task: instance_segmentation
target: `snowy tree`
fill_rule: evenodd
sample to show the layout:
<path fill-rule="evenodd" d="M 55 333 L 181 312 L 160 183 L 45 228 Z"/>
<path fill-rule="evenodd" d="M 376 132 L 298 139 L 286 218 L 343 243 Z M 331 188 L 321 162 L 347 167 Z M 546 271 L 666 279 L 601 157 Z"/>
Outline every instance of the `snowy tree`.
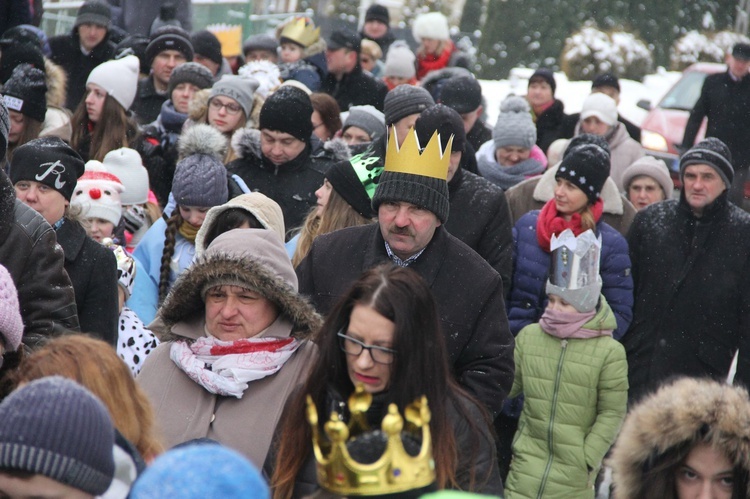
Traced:
<path fill-rule="evenodd" d="M 742 35 L 728 31 L 722 31 L 712 35 L 708 35 L 695 31 L 690 31 L 683 36 L 676 40 L 671 49 L 670 56 L 670 65 L 672 70 L 681 70 L 696 62 L 723 62 L 726 54 L 738 42 L 750 42 L 747 36 Z"/>

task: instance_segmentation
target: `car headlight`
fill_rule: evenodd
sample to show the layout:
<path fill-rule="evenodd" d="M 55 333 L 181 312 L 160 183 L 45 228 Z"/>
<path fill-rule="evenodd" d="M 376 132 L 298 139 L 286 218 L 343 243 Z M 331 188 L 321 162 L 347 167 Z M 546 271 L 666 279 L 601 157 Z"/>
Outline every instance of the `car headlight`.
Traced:
<path fill-rule="evenodd" d="M 650 150 L 663 152 L 667 152 L 669 151 L 667 140 L 660 134 L 646 130 L 641 130 L 641 144 L 643 148 Z"/>

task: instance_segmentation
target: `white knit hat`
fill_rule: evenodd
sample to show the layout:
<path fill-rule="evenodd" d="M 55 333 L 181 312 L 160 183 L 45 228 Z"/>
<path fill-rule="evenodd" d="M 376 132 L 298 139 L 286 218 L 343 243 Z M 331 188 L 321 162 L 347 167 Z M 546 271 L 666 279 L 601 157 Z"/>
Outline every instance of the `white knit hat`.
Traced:
<path fill-rule="evenodd" d="M 383 75 L 389 77 L 413 78 L 416 74 L 415 55 L 404 42 L 397 41 L 392 44 L 387 53 Z"/>
<path fill-rule="evenodd" d="M 118 226 L 122 212 L 120 194 L 124 188 L 119 179 L 107 171 L 101 162 L 92 160 L 86 163 L 86 171 L 79 179 L 70 204 L 81 206 L 84 218 L 100 218 Z"/>
<path fill-rule="evenodd" d="M 148 171 L 142 164 L 142 159 L 138 152 L 129 148 L 121 148 L 109 152 L 105 156 L 103 162 L 106 171 L 118 177 L 124 187 L 124 191 L 120 197 L 122 205 L 127 206 L 146 203 L 148 201 L 149 183 Z"/>
<path fill-rule="evenodd" d="M 625 169 L 622 178 L 622 182 L 626 195 L 631 183 L 635 177 L 642 176 L 647 176 L 653 178 L 661 187 L 665 195 L 665 199 L 671 199 L 674 189 L 674 185 L 667 167 L 663 160 L 646 155 L 633 163 Z"/>
<path fill-rule="evenodd" d="M 615 100 L 608 96 L 602 93 L 594 93 L 585 98 L 580 115 L 580 122 L 591 116 L 595 116 L 601 121 L 610 126 L 614 126 L 618 120 L 618 115 L 617 106 Z"/>
<path fill-rule="evenodd" d="M 412 30 L 414 38 L 419 42 L 424 38 L 428 38 L 438 40 L 448 40 L 450 37 L 448 22 L 447 18 L 441 12 L 429 12 L 431 13 L 421 14 L 415 19 Z"/>
<path fill-rule="evenodd" d="M 139 59 L 135 56 L 129 55 L 120 59 L 110 60 L 101 64 L 93 69 L 89 75 L 86 84 L 92 83 L 100 86 L 122 106 L 126 111 L 131 107 L 136 95 L 140 66 Z"/>

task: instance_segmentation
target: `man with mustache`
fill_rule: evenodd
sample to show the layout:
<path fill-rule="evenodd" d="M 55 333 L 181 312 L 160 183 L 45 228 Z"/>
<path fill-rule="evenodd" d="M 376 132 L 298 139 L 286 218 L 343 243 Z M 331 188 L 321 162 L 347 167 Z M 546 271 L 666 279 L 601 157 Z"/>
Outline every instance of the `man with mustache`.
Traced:
<path fill-rule="evenodd" d="M 400 146 L 393 128 L 385 156 L 385 169 L 380 179 L 371 204 L 378 214 L 378 224 L 348 228 L 317 237 L 308 255 L 297 268 L 300 293 L 309 296 L 320 313 L 326 314 L 362 272 L 385 261 L 413 269 L 428 283 L 438 303 L 442 334 L 445 338 L 453 371 L 459 384 L 484 404 L 494 418 L 499 411 L 513 381 L 514 367 L 513 351 L 514 341 L 509 329 L 505 311 L 503 286 L 500 275 L 477 253 L 446 231 L 443 226 L 449 215 L 449 198 L 447 180 L 452 137 L 448 140 L 435 135 L 423 149 L 415 132 L 411 128 Z"/>

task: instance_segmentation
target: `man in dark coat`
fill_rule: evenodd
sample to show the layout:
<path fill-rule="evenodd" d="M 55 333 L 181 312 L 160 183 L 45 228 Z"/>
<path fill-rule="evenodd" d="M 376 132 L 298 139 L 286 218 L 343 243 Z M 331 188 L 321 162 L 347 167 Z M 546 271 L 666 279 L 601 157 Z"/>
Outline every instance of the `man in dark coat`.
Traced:
<path fill-rule="evenodd" d="M 729 194 L 730 200 L 741 207 L 744 199 L 744 186 L 750 167 L 750 103 L 750 77 L 748 73 L 750 66 L 750 44 L 738 43 L 733 48 L 731 54 L 727 54 L 726 59 L 728 68 L 727 72 L 706 76 L 700 96 L 691 113 L 687 123 L 681 147 L 685 149 L 692 147 L 704 118 L 708 119 L 706 137 L 716 137 L 725 143 L 731 152 L 735 174 Z"/>
<path fill-rule="evenodd" d="M 387 6 L 374 3 L 368 7 L 360 35 L 362 39 L 368 39 L 377 43 L 381 50 L 384 59 L 391 44 L 395 41 L 395 37 L 390 27 L 390 16 Z"/>
<path fill-rule="evenodd" d="M 309 96 L 299 88 L 284 85 L 265 101 L 261 110 L 259 120 L 260 131 L 247 129 L 236 137 L 238 158 L 227 165 L 228 172 L 235 178 L 235 182 L 230 182 L 230 197 L 243 193 L 237 190 L 236 179 L 241 179 L 249 190 L 261 192 L 278 203 L 282 210 L 287 231 L 301 226 L 310 210 L 318 204 L 315 191 L 323 185 L 325 173 L 335 160 L 326 150 L 322 149 L 313 154 L 311 145 L 312 127 L 311 117 L 313 110 Z"/>
<path fill-rule="evenodd" d="M 447 177 L 449 155 L 440 155 L 442 148 L 436 139 L 431 141 L 421 155 L 417 152 L 416 133 L 411 131 L 399 151 L 395 146 L 397 139 L 391 136 L 386 154 L 385 170 L 381 176 L 372 203 L 378 214 L 378 223 L 346 229 L 320 236 L 315 240 L 309 253 L 297 268 L 300 293 L 309 296 L 320 313 L 326 314 L 363 271 L 387 261 L 413 269 L 428 283 L 436 299 L 442 332 L 445 336 L 451 365 L 458 381 L 489 410 L 494 420 L 513 382 L 514 364 L 513 354 L 514 340 L 509 330 L 505 310 L 502 280 L 499 274 L 477 253 L 453 236 L 442 226 L 448 217 L 449 207 Z"/>
<path fill-rule="evenodd" d="M 161 111 L 162 104 L 169 98 L 168 91 L 169 81 L 172 72 L 177 66 L 193 60 L 194 53 L 189 34 L 177 26 L 165 26 L 154 31 L 146 50 L 146 63 L 151 69 L 149 76 L 139 81 L 136 97 L 131 107 L 139 124 L 144 125 L 153 122 L 158 116 Z"/>
<path fill-rule="evenodd" d="M 359 55 L 361 47 L 361 40 L 358 34 L 344 28 L 333 32 L 327 44 L 326 55 L 328 70 L 328 74 L 322 82 L 321 91 L 330 95 L 336 100 L 341 111 L 347 111 L 351 106 L 360 105 L 371 105 L 383 112 L 385 95 L 388 91 L 387 86 L 381 81 L 364 72 L 359 64 Z"/>
<path fill-rule="evenodd" d="M 482 88 L 474 76 L 460 76 L 448 79 L 444 84 L 439 96 L 439 102 L 453 109 L 459 113 L 463 121 L 467 140 L 475 152 L 486 142 L 492 139 L 492 129 L 482 120 L 483 106 Z"/>
<path fill-rule="evenodd" d="M 554 97 L 556 86 L 554 75 L 550 69 L 540 68 L 529 78 L 527 95 L 526 97 L 533 112 L 537 129 L 537 139 L 536 143 L 546 155 L 551 143 L 560 138 L 571 138 L 573 135 L 572 131 L 575 125 L 571 117 L 564 112 L 564 104 Z"/>
<path fill-rule="evenodd" d="M 14 188 L 4 171 L 0 171 L 0 263 L 7 268 L 16 285 L 24 326 L 23 344 L 30 347 L 37 346 L 49 337 L 61 334 L 66 330 L 79 331 L 79 326 L 73 288 L 63 266 L 64 258 L 62 250 L 56 242 L 55 232 L 40 214 L 16 199 Z M 0 101 L 0 156 L 5 157 L 9 127 L 8 110 Z"/>
<path fill-rule="evenodd" d="M 99 65 L 113 58 L 115 54 L 115 46 L 109 39 L 109 28 L 111 20 L 111 10 L 109 5 L 101 0 L 89 0 L 80 7 L 71 34 L 52 37 L 49 41 L 52 61 L 64 69 L 68 77 L 67 93 L 65 107 L 72 111 L 76 109 L 86 93 L 86 81 L 92 70 Z"/>
<path fill-rule="evenodd" d="M 437 104 L 422 112 L 414 127 L 421 144 L 427 144 L 434 133 L 439 132 L 441 139 L 441 147 L 445 147 L 449 138 L 453 136 L 451 155 L 448 173 L 448 186 L 450 206 L 450 216 L 445 224 L 446 230 L 478 253 L 500 274 L 506 291 L 510 289 L 512 270 L 512 256 L 513 246 L 511 218 L 507 201 L 503 190 L 486 179 L 465 170 L 461 165 L 464 156 L 471 147 L 468 143 L 461 116 L 448 106 Z"/>
<path fill-rule="evenodd" d="M 750 243 L 750 216 L 727 200 L 733 174 L 730 150 L 717 138 L 708 138 L 687 151 L 679 161 L 683 186 L 679 200 L 671 200 L 651 205 L 636 215 L 628 239 L 630 248 L 635 289 L 634 321 L 623 339 L 628 357 L 631 401 L 635 401 L 669 377 L 680 375 L 726 378 L 735 352 L 739 349 L 738 379 L 746 386 L 750 383 Z"/>

